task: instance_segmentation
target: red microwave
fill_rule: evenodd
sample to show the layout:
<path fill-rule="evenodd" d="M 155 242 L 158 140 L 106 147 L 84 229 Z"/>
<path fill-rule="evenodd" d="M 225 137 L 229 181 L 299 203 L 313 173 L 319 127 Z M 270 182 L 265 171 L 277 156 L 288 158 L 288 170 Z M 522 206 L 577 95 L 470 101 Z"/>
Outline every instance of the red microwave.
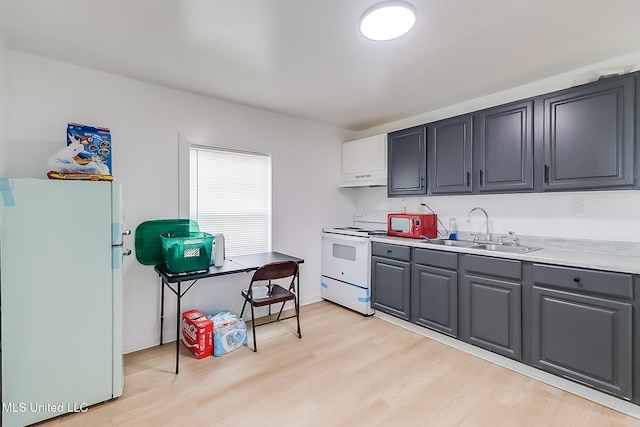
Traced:
<path fill-rule="evenodd" d="M 388 214 L 388 225 L 387 234 L 390 236 L 394 236 L 412 238 L 419 238 L 423 237 L 432 238 L 437 238 L 437 214 L 399 214 Z"/>

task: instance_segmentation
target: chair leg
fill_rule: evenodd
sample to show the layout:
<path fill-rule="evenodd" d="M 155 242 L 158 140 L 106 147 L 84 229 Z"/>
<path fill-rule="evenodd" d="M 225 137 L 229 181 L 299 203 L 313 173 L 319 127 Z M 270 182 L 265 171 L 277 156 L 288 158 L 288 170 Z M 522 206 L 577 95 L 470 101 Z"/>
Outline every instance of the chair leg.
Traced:
<path fill-rule="evenodd" d="M 302 339 L 301 332 L 299 314 L 300 313 L 299 298 L 300 287 L 299 282 L 299 273 L 300 272 L 296 273 L 295 278 L 294 277 L 295 282 L 292 282 L 293 290 L 295 294 L 294 305 L 295 305 L 296 315 L 298 338 Z"/>
<path fill-rule="evenodd" d="M 247 301 L 247 299 L 245 298 L 241 313 L 240 312 L 240 317 L 242 318 L 244 311 L 246 307 Z"/>
<path fill-rule="evenodd" d="M 271 310 L 272 305 L 270 303 L 268 306 L 268 314 L 270 317 L 272 313 Z M 270 281 L 269 279 L 268 285 L 271 290 L 272 283 L 271 279 Z M 269 291 L 269 296 L 271 296 L 271 294 Z"/>
<path fill-rule="evenodd" d="M 255 316 L 254 312 L 254 308 L 253 304 L 250 304 L 251 308 L 252 320 L 252 326 L 253 340 L 254 346 L 253 351 L 256 352 L 257 352 L 257 348 L 256 331 Z"/>
<path fill-rule="evenodd" d="M 277 318 L 275 319 L 278 321 L 279 321 L 285 305 L 286 303 L 287 302 L 283 302 L 278 314 Z"/>
<path fill-rule="evenodd" d="M 302 338 L 301 333 L 299 315 L 299 305 L 297 299 L 297 297 L 294 301 L 296 313 L 297 328 L 298 336 L 300 339 Z"/>

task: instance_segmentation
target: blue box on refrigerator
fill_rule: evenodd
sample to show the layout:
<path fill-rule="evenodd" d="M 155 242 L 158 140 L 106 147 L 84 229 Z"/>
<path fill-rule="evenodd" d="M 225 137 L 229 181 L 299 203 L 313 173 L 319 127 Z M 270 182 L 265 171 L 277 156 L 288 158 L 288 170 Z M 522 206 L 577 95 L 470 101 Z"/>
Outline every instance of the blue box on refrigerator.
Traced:
<path fill-rule="evenodd" d="M 98 160 L 107 166 L 110 175 L 113 175 L 112 164 L 112 144 L 110 131 L 108 128 L 91 126 L 75 123 L 68 123 L 67 132 L 67 145 L 77 142 L 84 146 L 84 151 L 78 155 L 87 157 L 86 161 Z M 78 159 L 80 162 L 84 159 Z"/>

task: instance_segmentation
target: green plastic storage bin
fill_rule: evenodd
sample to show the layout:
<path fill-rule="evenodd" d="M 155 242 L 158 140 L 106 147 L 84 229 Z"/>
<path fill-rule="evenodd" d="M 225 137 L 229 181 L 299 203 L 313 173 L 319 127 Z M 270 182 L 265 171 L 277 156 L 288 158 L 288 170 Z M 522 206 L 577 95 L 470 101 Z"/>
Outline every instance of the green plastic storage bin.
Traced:
<path fill-rule="evenodd" d="M 198 224 L 194 220 L 184 219 L 163 219 L 159 220 L 151 220 L 143 222 L 136 228 L 135 235 L 135 252 L 138 262 L 144 265 L 156 265 L 165 263 L 164 258 L 161 235 L 169 233 L 173 235 L 186 235 L 187 233 L 200 231 Z"/>
<path fill-rule="evenodd" d="M 168 272 L 173 273 L 181 273 L 208 270 L 211 263 L 212 245 L 214 239 L 214 235 L 204 232 L 191 232 L 187 233 L 169 233 L 161 235 L 162 246 L 165 264 Z"/>

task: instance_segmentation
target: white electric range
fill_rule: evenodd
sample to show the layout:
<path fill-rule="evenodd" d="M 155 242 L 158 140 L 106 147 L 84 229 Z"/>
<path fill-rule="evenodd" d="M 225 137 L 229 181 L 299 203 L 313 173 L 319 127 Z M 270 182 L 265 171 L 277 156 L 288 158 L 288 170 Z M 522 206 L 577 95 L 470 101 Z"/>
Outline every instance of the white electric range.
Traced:
<path fill-rule="evenodd" d="M 321 294 L 322 298 L 336 303 L 366 315 L 371 315 L 375 313 L 371 306 L 371 243 L 369 237 L 373 235 L 387 235 L 387 211 L 371 210 L 373 211 L 359 211 L 354 214 L 352 226 L 326 228 L 322 229 L 322 283 Z"/>

